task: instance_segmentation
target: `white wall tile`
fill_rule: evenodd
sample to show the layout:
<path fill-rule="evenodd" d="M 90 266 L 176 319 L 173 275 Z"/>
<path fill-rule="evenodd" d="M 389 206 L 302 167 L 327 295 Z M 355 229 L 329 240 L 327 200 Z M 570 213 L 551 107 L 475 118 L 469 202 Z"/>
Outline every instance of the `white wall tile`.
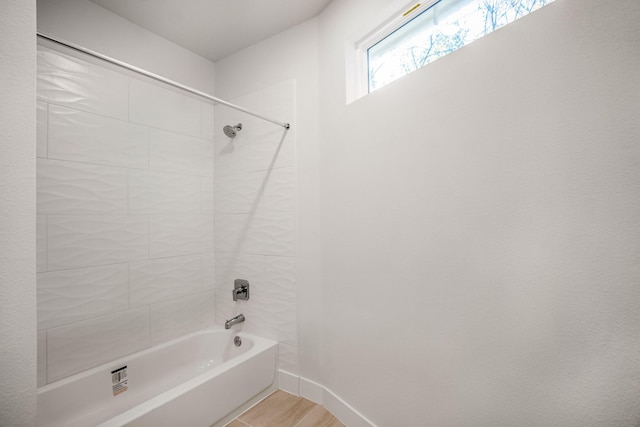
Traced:
<path fill-rule="evenodd" d="M 233 141 L 223 138 L 216 138 L 215 151 L 215 174 L 220 175 L 227 175 L 235 173 L 242 173 L 260 171 L 273 168 L 286 167 L 294 165 L 295 155 L 295 134 L 293 130 L 286 131 L 281 127 L 270 123 L 256 128 L 245 127 Z"/>
<path fill-rule="evenodd" d="M 294 256 L 296 252 L 295 249 L 296 238 L 295 229 L 295 213 L 257 213 L 252 221 L 251 240 L 251 244 L 248 248 L 248 252 L 262 253 L 266 255 L 277 255 Z"/>
<path fill-rule="evenodd" d="M 224 294 L 220 293 L 218 289 L 216 289 L 216 295 L 215 302 L 216 306 L 215 313 L 216 323 L 219 325 L 224 325 L 225 321 L 243 312 L 243 310 L 246 306 L 246 304 L 238 303 L 232 301 L 232 297 L 230 292 Z"/>
<path fill-rule="evenodd" d="M 284 301 L 295 302 L 297 294 L 296 283 L 296 257 L 287 257 L 265 256 L 265 270 L 262 281 L 264 289 L 264 296 L 270 298 Z"/>
<path fill-rule="evenodd" d="M 265 185 L 263 202 L 260 208 L 262 210 L 272 212 L 292 212 L 296 211 L 296 176 L 294 167 L 272 169 L 265 177 Z"/>
<path fill-rule="evenodd" d="M 263 90 L 257 90 L 233 98 L 229 101 L 234 104 L 239 105 L 249 110 L 256 111 L 262 111 L 263 107 Z M 257 123 L 262 123 L 263 120 L 252 116 L 248 116 L 243 119 L 255 121 Z M 232 110 L 231 113 L 236 114 L 238 113 Z"/>
<path fill-rule="evenodd" d="M 229 215 L 215 215 L 216 250 L 222 252 L 242 252 L 255 254 L 295 256 L 295 215 L 291 213 L 258 213 L 254 215 L 243 214 Z"/>
<path fill-rule="evenodd" d="M 243 279 L 247 280 L 251 283 L 258 281 L 264 276 L 264 256 L 260 255 L 255 255 L 235 253 L 228 253 L 216 252 L 216 288 L 230 297 L 235 279 Z"/>
<path fill-rule="evenodd" d="M 242 122 L 243 130 L 237 135 L 241 137 L 245 129 L 256 129 L 257 127 L 266 125 L 268 122 L 254 116 L 220 105 L 215 105 L 215 116 L 216 128 L 218 128 L 220 133 L 216 133 L 216 135 L 226 139 L 227 138 L 222 132 L 223 125 L 229 125 L 233 126 Z M 254 91 L 243 95 L 229 99 L 228 101 L 233 104 L 238 105 L 248 110 L 260 113 L 263 111 L 263 96 L 262 91 Z"/>
<path fill-rule="evenodd" d="M 214 200 L 214 179 L 211 177 L 201 177 L 201 214 L 214 214 L 214 210 L 215 205 Z"/>
<path fill-rule="evenodd" d="M 199 137 L 201 133 L 201 101 L 186 95 L 179 93 L 173 89 L 162 87 L 158 85 L 132 78 L 130 89 L 130 118 L 132 122 Z"/>
<path fill-rule="evenodd" d="M 232 291 L 235 279 L 243 279 L 250 281 L 250 287 L 251 299 L 255 296 L 265 296 L 264 277 L 264 256 L 238 253 L 222 253 L 218 252 L 216 255 L 216 292 L 217 300 L 231 300 Z"/>
<path fill-rule="evenodd" d="M 125 311 L 48 330 L 47 369 L 48 383 L 81 371 L 141 350 L 149 346 L 149 315 L 148 306 L 138 309 Z"/>
<path fill-rule="evenodd" d="M 159 303 L 150 306 L 151 337 L 151 341 L 153 345 L 172 339 L 177 337 L 215 324 L 215 299 L 213 291 L 202 293 Z"/>
<path fill-rule="evenodd" d="M 216 257 L 214 253 L 208 253 L 202 255 L 202 278 L 203 288 L 208 289 L 214 289 L 216 286 L 216 277 L 215 273 L 216 269 L 215 264 L 215 259 Z"/>
<path fill-rule="evenodd" d="M 102 115 L 124 120 L 128 120 L 128 78 L 121 74 L 78 59 L 44 48 L 38 47 L 37 96 L 44 101 Z"/>
<path fill-rule="evenodd" d="M 37 275 L 38 329 L 47 329 L 127 309 L 129 301 L 128 288 L 128 264 L 118 264 L 114 265 L 41 273 Z"/>
<path fill-rule="evenodd" d="M 36 242 L 37 268 L 37 272 L 43 272 L 47 270 L 47 216 L 37 215 L 36 234 Z"/>
<path fill-rule="evenodd" d="M 214 231 L 215 239 L 215 247 L 217 252 L 229 252 L 233 253 L 246 252 L 244 242 L 249 238 L 249 234 L 251 218 L 250 214 L 226 214 L 224 215 L 215 215 L 215 227 Z"/>
<path fill-rule="evenodd" d="M 269 129 L 268 134 L 272 133 L 276 135 L 277 142 L 276 147 L 277 153 L 274 157 L 273 168 L 279 168 L 295 166 L 296 146 L 296 127 L 284 131 L 280 126 L 273 129 Z M 265 147 L 266 153 L 271 154 L 271 148 Z"/>
<path fill-rule="evenodd" d="M 126 169 L 45 159 L 37 159 L 37 213 L 42 214 L 125 214 L 127 210 L 127 173 Z"/>
<path fill-rule="evenodd" d="M 234 110 L 222 105 L 214 105 L 214 140 L 222 140 L 227 142 L 231 142 L 231 138 L 227 137 L 224 133 L 223 129 L 225 125 L 234 126 L 243 120 L 248 115 Z"/>
<path fill-rule="evenodd" d="M 213 252 L 213 217 L 209 215 L 166 215 L 162 216 L 151 216 L 150 221 L 150 254 L 152 258 L 166 257 L 209 252 Z"/>
<path fill-rule="evenodd" d="M 247 213 L 256 211 L 283 212 L 294 212 L 296 208 L 296 175 L 293 167 L 288 167 L 264 171 L 225 175 L 219 175 L 215 177 L 215 189 L 216 207 L 215 212 L 219 214 L 234 213 Z"/>
<path fill-rule="evenodd" d="M 202 259 L 200 255 L 193 256 L 166 258 L 130 263 L 130 301 L 132 306 L 145 305 L 202 291 Z"/>
<path fill-rule="evenodd" d="M 214 125 L 214 106 L 215 105 L 203 102 L 201 104 L 201 130 L 200 137 L 209 140 L 213 140 L 215 132 Z M 222 127 L 217 131 L 222 132 Z"/>
<path fill-rule="evenodd" d="M 38 101 L 37 104 L 37 123 L 36 134 L 37 138 L 36 143 L 36 153 L 37 157 L 43 158 L 47 158 L 47 149 L 48 127 L 48 104 Z"/>
<path fill-rule="evenodd" d="M 294 162 L 295 132 L 292 130 L 286 131 L 281 127 L 262 120 L 235 112 L 229 111 L 221 106 L 216 106 L 216 127 L 220 127 L 226 124 L 234 124 L 238 121 L 243 122 L 243 129 L 234 140 L 216 135 L 216 175 L 222 175 L 259 171 L 288 166 L 292 166 Z M 295 109 L 295 81 L 291 80 L 280 84 L 233 99 L 231 102 L 244 106 L 251 105 L 253 109 L 280 120 L 292 122 Z"/>
<path fill-rule="evenodd" d="M 295 164 L 295 129 L 286 132 L 280 127 L 217 106 L 215 110 L 216 131 L 215 138 L 215 227 L 216 265 L 216 317 L 219 324 L 240 313 L 246 314 L 247 320 L 240 328 L 245 331 L 276 339 L 281 342 L 280 366 L 293 372 L 297 371 L 296 292 L 296 263 L 295 254 L 297 194 Z M 248 107 L 275 118 L 292 123 L 295 119 L 295 80 L 290 80 L 231 100 L 231 102 Z M 251 282 L 251 301 L 232 302 L 231 295 L 234 278 L 245 278 Z M 243 122 L 243 129 L 233 141 L 217 133 L 218 127 Z"/>
<path fill-rule="evenodd" d="M 297 342 L 296 304 L 292 302 L 287 302 L 265 298 L 254 297 L 251 301 L 252 302 L 247 320 L 247 331 L 255 332 L 258 335 L 279 341 L 281 343 L 295 346 Z"/>
<path fill-rule="evenodd" d="M 42 330 L 38 335 L 38 385 L 49 382 L 150 346 L 149 321 L 151 306 L 155 317 L 154 340 L 160 342 L 212 324 L 215 319 L 214 187 L 214 106 L 199 99 L 135 79 L 97 65 L 43 48 L 39 54 L 37 120 L 38 187 L 37 248 L 39 325 Z M 130 310 L 130 305 L 146 305 Z"/>
<path fill-rule="evenodd" d="M 292 346 L 296 346 L 297 341 L 296 304 L 292 302 L 287 302 L 258 297 L 252 295 L 249 301 L 243 301 L 233 302 L 230 291 L 227 297 L 217 292 L 216 305 L 216 316 L 219 323 L 223 324 L 225 320 L 240 313 L 244 314 L 246 319 L 242 326 L 242 330 Z"/>
<path fill-rule="evenodd" d="M 295 119 L 296 99 L 296 79 L 292 79 L 266 87 L 263 91 L 263 108 L 264 114 L 276 118 L 281 121 L 292 123 Z"/>
<path fill-rule="evenodd" d="M 171 174 L 153 171 L 129 170 L 129 191 L 128 195 L 129 205 L 129 214 L 200 214 L 201 182 L 199 177 L 189 175 Z"/>
<path fill-rule="evenodd" d="M 284 257 L 226 253 L 217 252 L 216 257 L 216 290 L 218 298 L 228 298 L 231 294 L 233 287 L 234 280 L 239 278 L 249 280 L 251 287 L 251 297 L 268 298 L 295 303 L 297 294 L 295 277 L 296 271 L 296 257 Z"/>
<path fill-rule="evenodd" d="M 173 132 L 164 131 L 157 129 L 149 129 L 149 136 L 150 146 L 149 151 L 150 159 L 149 168 L 155 170 L 169 172 L 173 172 L 205 176 L 213 176 L 213 142 L 202 139 Z"/>
<path fill-rule="evenodd" d="M 37 336 L 37 386 L 40 387 L 47 383 L 47 331 L 38 331 Z"/>
<path fill-rule="evenodd" d="M 148 258 L 148 217 L 105 215 L 95 215 L 93 216 L 49 216 L 48 221 L 48 270 L 56 270 L 117 263 Z"/>
<path fill-rule="evenodd" d="M 296 344 L 286 344 L 280 343 L 278 348 L 279 352 L 279 368 L 288 372 L 294 373 L 298 373 L 298 350 Z"/>
<path fill-rule="evenodd" d="M 134 168 L 148 168 L 148 131 L 146 127 L 94 114 L 87 113 L 61 107 L 49 105 L 49 124 L 48 157 L 57 159 Z"/>
<path fill-rule="evenodd" d="M 261 203 L 264 195 L 264 183 L 265 173 L 261 172 L 255 173 L 247 173 L 218 176 L 214 179 L 215 189 L 215 211 L 217 214 L 242 213 L 248 213 L 256 210 Z"/>

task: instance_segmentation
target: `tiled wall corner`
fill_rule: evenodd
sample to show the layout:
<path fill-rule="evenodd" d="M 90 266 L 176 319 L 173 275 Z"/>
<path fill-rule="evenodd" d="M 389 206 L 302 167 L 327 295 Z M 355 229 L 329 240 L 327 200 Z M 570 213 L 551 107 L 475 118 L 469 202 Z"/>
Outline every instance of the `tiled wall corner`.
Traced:
<path fill-rule="evenodd" d="M 82 58 L 45 47 L 38 47 L 37 156 L 38 386 L 215 323 L 214 189 L 213 106 L 190 95 L 132 76 L 88 58 Z"/>
<path fill-rule="evenodd" d="M 243 128 L 234 140 L 215 134 L 215 166 L 214 195 L 216 268 L 216 315 L 218 324 L 241 312 L 246 318 L 241 330 L 280 341 L 280 368 L 295 373 L 297 369 L 296 241 L 296 208 L 295 125 L 289 132 L 278 126 L 232 110 L 216 107 L 215 114 L 216 128 L 243 123 Z M 293 124 L 295 116 L 295 80 L 290 80 L 231 100 L 231 102 Z M 231 292 L 235 278 L 248 279 L 251 285 L 251 297 L 249 301 L 232 302 Z"/>

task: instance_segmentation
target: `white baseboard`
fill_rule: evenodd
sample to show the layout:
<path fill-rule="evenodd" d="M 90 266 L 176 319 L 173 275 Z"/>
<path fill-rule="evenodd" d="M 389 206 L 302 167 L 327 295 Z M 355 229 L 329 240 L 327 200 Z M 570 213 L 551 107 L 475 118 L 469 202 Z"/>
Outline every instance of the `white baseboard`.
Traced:
<path fill-rule="evenodd" d="M 376 427 L 376 426 L 329 389 L 313 381 L 285 371 L 280 370 L 278 377 L 280 382 L 279 385 L 281 389 L 295 395 L 301 396 L 323 406 L 347 427 Z"/>
<path fill-rule="evenodd" d="M 317 383 L 302 377 L 300 377 L 299 386 L 300 391 L 299 395 L 303 397 L 316 403 L 324 406 L 324 400 L 325 388 L 321 385 Z"/>
<path fill-rule="evenodd" d="M 325 388 L 324 399 L 324 407 L 343 423 L 347 427 L 378 427 L 370 421 L 329 389 Z"/>
<path fill-rule="evenodd" d="M 300 377 L 285 371 L 279 370 L 278 372 L 279 388 L 287 392 L 300 397 L 299 386 Z"/>

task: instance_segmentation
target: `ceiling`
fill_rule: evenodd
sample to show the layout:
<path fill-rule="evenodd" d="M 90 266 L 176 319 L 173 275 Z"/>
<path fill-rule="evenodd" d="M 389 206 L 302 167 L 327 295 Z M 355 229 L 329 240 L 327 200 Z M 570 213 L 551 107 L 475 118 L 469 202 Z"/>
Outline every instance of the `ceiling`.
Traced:
<path fill-rule="evenodd" d="M 329 4 L 332 0 L 89 0 L 94 3 L 148 30 L 212 61 L 216 61 L 316 16 Z"/>

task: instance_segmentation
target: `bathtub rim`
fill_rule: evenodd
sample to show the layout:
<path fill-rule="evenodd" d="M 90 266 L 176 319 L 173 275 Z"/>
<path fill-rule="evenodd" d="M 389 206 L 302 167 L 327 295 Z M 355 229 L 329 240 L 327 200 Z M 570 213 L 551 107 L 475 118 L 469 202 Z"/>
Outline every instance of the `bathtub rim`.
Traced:
<path fill-rule="evenodd" d="M 158 344 L 138 352 L 132 353 L 115 360 L 107 362 L 97 366 L 42 386 L 37 389 L 37 396 L 50 392 L 69 384 L 112 368 L 119 365 L 126 364 L 133 357 L 142 357 L 158 350 L 178 344 L 195 336 L 211 333 L 223 333 L 229 335 L 229 344 L 234 337 L 238 336 L 252 343 L 251 348 L 208 370 L 173 387 L 164 391 L 153 397 L 101 423 L 98 427 L 105 427 L 122 426 L 176 398 L 205 383 L 224 371 L 234 368 L 252 357 L 275 347 L 276 355 L 276 365 L 274 365 L 274 378 L 277 377 L 277 352 L 278 342 L 270 339 L 243 332 L 239 328 L 227 330 L 220 326 L 215 325 L 188 334 L 163 343 Z"/>
<path fill-rule="evenodd" d="M 157 344 L 137 352 L 126 355 L 119 358 L 79 372 L 67 377 L 59 379 L 44 385 L 37 388 L 37 395 L 42 394 L 46 392 L 63 386 L 74 381 L 108 369 L 113 365 L 120 365 L 124 363 L 133 356 L 142 356 L 162 348 L 171 346 L 181 341 L 186 340 L 194 336 L 212 332 L 225 332 L 231 334 L 232 337 L 238 335 L 242 338 L 246 338 L 251 339 L 255 344 L 262 340 L 277 342 L 272 340 L 244 332 L 239 329 L 227 330 L 220 326 L 216 325 L 207 327 L 173 339 L 168 341 Z M 238 357 L 242 356 L 244 353 L 237 356 Z M 253 348 L 247 351 L 248 352 L 254 349 Z"/>

